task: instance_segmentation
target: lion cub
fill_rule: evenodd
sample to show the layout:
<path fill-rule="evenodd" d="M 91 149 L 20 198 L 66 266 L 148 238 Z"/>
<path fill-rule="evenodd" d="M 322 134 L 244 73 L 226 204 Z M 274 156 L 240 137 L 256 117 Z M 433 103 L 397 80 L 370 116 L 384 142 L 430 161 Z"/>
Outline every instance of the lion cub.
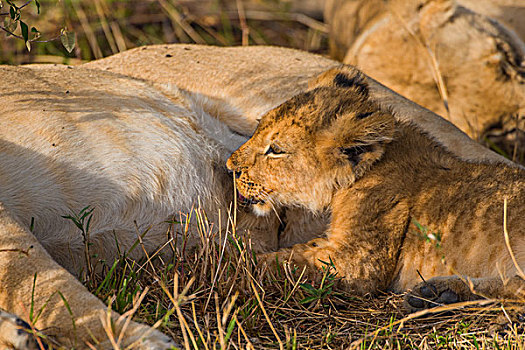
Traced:
<path fill-rule="evenodd" d="M 506 223 L 511 249 L 520 267 L 525 269 L 525 171 L 499 163 L 477 163 L 460 160 L 413 124 L 398 121 L 371 98 L 363 75 L 352 67 L 343 66 L 322 74 L 305 93 L 296 96 L 265 115 L 253 136 L 228 159 L 227 167 L 235 173 L 239 192 L 260 216 L 269 213 L 273 206 L 302 206 L 316 212 L 328 208 L 333 214 L 325 238 L 320 238 L 266 255 L 266 261 L 289 260 L 296 264 L 320 268 L 330 259 L 351 290 L 358 294 L 373 293 L 379 290 L 403 291 L 413 286 L 413 294 L 406 299 L 410 309 L 425 308 L 435 304 L 475 299 L 481 296 L 515 296 L 524 284 L 505 244 L 503 224 L 505 198 L 508 204 Z M 473 291 L 458 277 L 452 273 L 470 277 Z M 421 279 L 420 275 L 428 281 L 415 286 Z"/>

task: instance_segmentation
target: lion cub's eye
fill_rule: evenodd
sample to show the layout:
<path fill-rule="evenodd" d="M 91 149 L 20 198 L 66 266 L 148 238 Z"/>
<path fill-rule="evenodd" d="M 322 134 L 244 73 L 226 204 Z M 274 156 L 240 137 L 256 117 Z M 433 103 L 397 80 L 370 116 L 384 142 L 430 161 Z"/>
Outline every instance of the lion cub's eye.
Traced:
<path fill-rule="evenodd" d="M 269 145 L 264 155 L 278 155 L 286 153 L 280 148 L 277 145 L 273 144 L 271 145 Z"/>

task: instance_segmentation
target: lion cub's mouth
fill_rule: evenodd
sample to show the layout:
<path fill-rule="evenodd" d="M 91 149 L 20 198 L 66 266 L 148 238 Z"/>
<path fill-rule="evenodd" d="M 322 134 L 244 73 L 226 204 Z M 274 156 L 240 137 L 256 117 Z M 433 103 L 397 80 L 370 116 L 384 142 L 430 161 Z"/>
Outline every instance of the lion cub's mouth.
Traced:
<path fill-rule="evenodd" d="M 237 189 L 237 202 L 242 205 L 246 206 L 258 204 L 264 204 L 265 202 L 266 201 L 256 199 L 254 198 L 250 198 L 244 197 Z"/>

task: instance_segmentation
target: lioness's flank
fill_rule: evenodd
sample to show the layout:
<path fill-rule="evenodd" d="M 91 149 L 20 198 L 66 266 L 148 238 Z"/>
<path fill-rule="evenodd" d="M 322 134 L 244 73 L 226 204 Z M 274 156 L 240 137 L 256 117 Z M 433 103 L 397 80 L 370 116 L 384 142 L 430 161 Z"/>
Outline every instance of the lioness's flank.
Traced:
<path fill-rule="evenodd" d="M 522 220 L 525 215 L 525 171 L 500 163 L 484 164 L 460 160 L 413 124 L 395 120 L 391 113 L 380 106 L 369 96 L 367 84 L 360 72 L 350 67 L 331 69 L 320 76 L 310 90 L 291 99 L 265 115 L 253 136 L 229 158 L 226 166 L 236 174 L 238 191 L 252 203 L 256 212 L 262 214 L 269 213 L 272 205 L 298 205 L 315 211 L 330 208 L 333 215 L 326 236 L 266 256 L 267 261 L 291 259 L 296 264 L 319 268 L 331 259 L 335 267 L 351 290 L 360 294 L 385 290 L 402 291 L 413 286 L 413 295 L 407 299 L 410 309 L 426 308 L 434 302 L 445 303 L 487 296 L 508 296 L 520 292 L 523 284 L 505 244 L 503 224 L 505 199 L 508 204 L 506 223 L 511 249 L 519 266 L 525 267 L 525 231 Z M 471 278 L 475 293 L 459 278 L 453 272 Z M 414 287 L 421 280 L 418 271 L 429 283 Z"/>

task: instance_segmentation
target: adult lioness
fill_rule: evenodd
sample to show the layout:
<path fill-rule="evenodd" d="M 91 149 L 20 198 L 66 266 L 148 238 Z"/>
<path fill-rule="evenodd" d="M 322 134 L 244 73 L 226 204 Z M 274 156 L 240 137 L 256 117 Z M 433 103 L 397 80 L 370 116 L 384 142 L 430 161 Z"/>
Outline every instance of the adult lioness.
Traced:
<path fill-rule="evenodd" d="M 348 50 L 359 37 L 362 33 L 366 32 L 369 25 L 388 10 L 388 4 L 398 0 L 377 1 L 373 0 L 364 1 L 360 0 L 327 0 L 324 5 L 324 18 L 329 27 L 329 38 L 330 54 L 339 60 L 343 60 Z M 525 3 L 520 0 L 456 0 L 458 4 L 471 10 L 481 15 L 489 17 L 496 20 L 515 32 L 521 40 L 525 40 L 525 22 L 522 20 L 525 15 Z M 424 1 L 419 1 L 419 4 L 424 5 Z M 417 3 L 413 9 L 417 10 Z M 405 0 L 404 4 L 410 3 Z"/>
<path fill-rule="evenodd" d="M 36 327 L 55 337 L 64 345 L 83 349 L 88 342 L 101 349 L 114 348 L 100 320 L 106 312 L 106 306 L 83 287 L 66 269 L 75 275 L 86 268 L 84 249 L 89 246 L 89 254 L 111 263 L 119 251 L 127 251 L 144 231 L 148 233 L 141 239 L 146 251 L 154 251 L 171 239 L 166 221 L 180 212 L 187 213 L 200 202 L 212 222 L 216 222 L 219 207 L 226 213 L 231 197 L 233 184 L 224 167 L 225 159 L 244 139 L 201 110 L 192 108 L 194 101 L 173 88 L 168 98 L 144 82 L 108 72 L 61 66 L 16 67 L 2 66 L 0 70 L 3 83 L 0 108 L 0 307 L 25 318 L 33 307 L 44 307 Z M 164 349 L 174 344 L 164 335 L 133 322 L 123 332 L 124 320 L 118 320 L 119 315 L 113 314 L 115 339 L 122 339 L 121 345 L 149 349 Z M 79 213 L 87 205 L 94 209 L 87 239 L 72 222 L 60 216 Z M 263 236 L 254 238 L 256 249 L 275 249 L 278 224 L 277 220 L 265 227 Z M 15 328 L 5 328 L 9 318 L 1 318 L 0 323 L 0 344 L 17 344 L 19 335 Z M 134 249 L 130 256 L 140 258 L 142 249 Z M 36 285 L 34 299 L 32 293 L 35 275 Z M 253 221 L 248 218 L 246 225 L 251 226 Z M 71 316 L 63 300 L 70 306 Z"/>
<path fill-rule="evenodd" d="M 301 206 L 316 211 L 330 208 L 331 221 L 325 237 L 266 255 L 267 262 L 289 260 L 294 263 L 320 269 L 331 261 L 348 286 L 356 293 L 363 294 L 387 289 L 403 291 L 421 281 L 418 272 L 429 281 L 414 288 L 415 296 L 408 300 L 410 307 L 417 308 L 428 306 L 427 301 L 438 303 L 472 299 L 478 296 L 507 296 L 522 290 L 525 284 L 516 273 L 525 266 L 525 229 L 521 223 L 525 213 L 525 170 L 500 164 L 488 164 L 463 161 L 447 150 L 413 123 L 396 120 L 388 108 L 382 108 L 371 95 L 366 79 L 355 68 L 344 67 L 323 73 L 309 91 L 296 96 L 265 115 L 251 139 L 233 154 L 227 162 L 228 168 L 236 174 L 238 192 L 251 202 L 256 213 L 265 215 L 272 205 Z M 509 206 L 506 219 L 510 246 L 516 257 L 516 266 L 505 245 L 503 230 L 504 200 Z M 457 277 L 429 279 L 436 276 L 449 275 L 452 271 L 472 277 L 475 294 Z"/>
<path fill-rule="evenodd" d="M 332 26 L 331 35 L 335 48 L 346 48 L 344 62 L 358 66 L 365 73 L 419 104 L 445 117 L 476 140 L 486 140 L 490 144 L 496 144 L 511 157 L 524 162 L 525 144 L 525 104 L 525 45 L 513 32 L 491 19 L 462 6 L 461 1 L 447 0 L 432 0 L 428 1 L 414 0 L 365 1 L 344 0 L 333 2 L 333 11 L 326 11 Z"/>

